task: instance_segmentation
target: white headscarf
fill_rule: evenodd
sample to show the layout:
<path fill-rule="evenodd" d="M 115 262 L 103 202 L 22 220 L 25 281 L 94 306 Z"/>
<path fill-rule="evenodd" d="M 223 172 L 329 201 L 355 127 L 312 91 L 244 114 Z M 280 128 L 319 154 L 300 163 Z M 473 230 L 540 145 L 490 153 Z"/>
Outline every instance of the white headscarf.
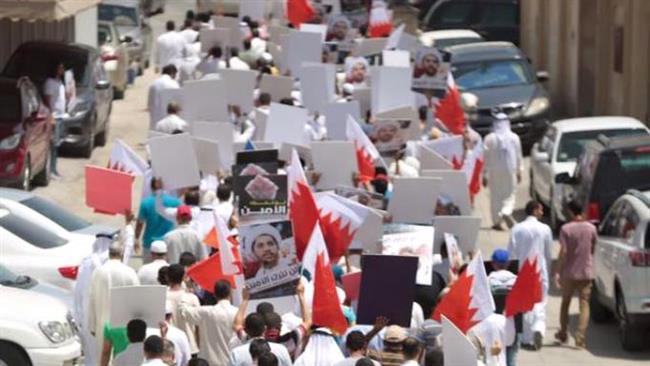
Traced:
<path fill-rule="evenodd" d="M 354 66 L 360 63 L 363 64 L 366 69 L 367 72 L 369 68 L 369 64 L 367 60 L 363 57 L 346 57 L 345 60 L 345 71 L 346 77 L 349 77 Z"/>
<path fill-rule="evenodd" d="M 295 361 L 294 366 L 332 366 L 343 360 L 344 356 L 339 347 L 334 337 L 328 329 L 324 328 L 317 328 L 311 335 L 303 353 Z"/>
<path fill-rule="evenodd" d="M 500 159 L 505 162 L 509 171 L 514 172 L 517 168 L 517 152 L 515 139 L 516 135 L 511 130 L 510 121 L 505 113 L 498 113 L 495 117 L 496 119 L 493 123 L 493 128 L 497 142 L 497 149 L 499 152 Z"/>
<path fill-rule="evenodd" d="M 267 235 L 272 237 L 275 241 L 279 247 L 282 243 L 282 239 L 280 234 L 277 228 L 269 224 L 264 224 L 260 225 L 257 225 L 245 228 L 244 230 L 241 230 L 242 242 L 244 246 L 244 254 L 248 259 L 257 260 L 254 256 L 253 251 L 253 246 L 255 239 L 261 235 Z"/>

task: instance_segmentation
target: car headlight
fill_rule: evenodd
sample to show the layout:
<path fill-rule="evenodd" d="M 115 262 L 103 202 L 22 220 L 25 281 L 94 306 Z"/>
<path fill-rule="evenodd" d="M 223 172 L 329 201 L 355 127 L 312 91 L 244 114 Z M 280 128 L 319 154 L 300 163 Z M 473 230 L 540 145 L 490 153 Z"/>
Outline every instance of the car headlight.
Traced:
<path fill-rule="evenodd" d="M 0 150 L 12 150 L 16 148 L 19 144 L 21 140 L 22 135 L 21 133 L 17 133 L 1 140 L 0 143 Z"/>
<path fill-rule="evenodd" d="M 527 109 L 526 108 L 525 116 L 530 116 L 540 114 L 544 112 L 545 110 L 549 108 L 550 104 L 549 99 L 546 97 L 535 97 L 530 103 Z"/>
<path fill-rule="evenodd" d="M 61 343 L 73 336 L 73 332 L 70 326 L 67 322 L 51 321 L 39 321 L 39 327 L 43 333 L 51 342 L 56 344 Z"/>
<path fill-rule="evenodd" d="M 70 112 L 70 114 L 73 118 L 86 113 L 90 110 L 91 103 L 89 101 L 85 100 L 78 100 L 74 105 Z"/>

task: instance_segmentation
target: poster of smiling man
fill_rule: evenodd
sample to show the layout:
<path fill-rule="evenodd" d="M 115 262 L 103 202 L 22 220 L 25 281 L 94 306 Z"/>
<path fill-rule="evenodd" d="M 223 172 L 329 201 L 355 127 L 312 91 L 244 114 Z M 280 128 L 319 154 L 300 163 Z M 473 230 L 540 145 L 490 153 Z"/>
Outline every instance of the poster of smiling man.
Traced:
<path fill-rule="evenodd" d="M 241 251 L 244 269 L 245 283 L 250 292 L 251 298 L 255 299 L 293 295 L 300 276 L 299 268 L 300 264 L 297 258 L 290 221 L 277 221 L 244 226 L 240 227 L 240 235 Z"/>
<path fill-rule="evenodd" d="M 424 47 L 419 49 L 416 55 L 415 65 L 413 73 L 412 86 L 413 89 L 439 90 L 443 91 L 446 90 L 447 79 L 447 75 L 449 71 L 449 64 L 444 62 L 443 55 L 435 48 Z"/>

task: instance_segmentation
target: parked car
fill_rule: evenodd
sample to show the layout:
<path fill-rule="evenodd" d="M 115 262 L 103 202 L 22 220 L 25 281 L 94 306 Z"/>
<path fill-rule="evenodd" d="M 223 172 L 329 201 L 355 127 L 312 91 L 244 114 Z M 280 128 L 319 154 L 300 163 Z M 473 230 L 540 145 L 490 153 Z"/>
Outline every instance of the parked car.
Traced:
<path fill-rule="evenodd" d="M 471 126 L 483 136 L 492 131 L 493 110 L 496 106 L 509 116 L 513 132 L 520 136 L 524 149 L 528 150 L 544 133 L 549 123 L 550 107 L 549 97 L 542 83 L 548 79 L 548 74 L 543 71 L 536 72 L 523 52 L 511 43 L 505 42 L 482 42 L 449 47 L 446 51 L 451 54 L 451 69 L 456 82 L 462 92 L 470 92 L 478 97 L 478 112 L 469 118 Z"/>
<path fill-rule="evenodd" d="M 420 23 L 420 28 L 427 31 L 432 30 L 467 28 L 474 30 L 488 41 L 505 41 L 519 45 L 520 25 L 520 10 L 519 0 L 440 0 L 431 7 Z"/>
<path fill-rule="evenodd" d="M 29 217 L 34 221 L 33 225 L 40 225 L 40 222 L 47 221 L 52 221 L 63 229 L 73 233 L 89 235 L 93 237 L 99 233 L 104 233 L 117 234 L 118 229 L 108 226 L 93 224 L 67 210 L 63 207 L 35 194 L 10 188 L 0 188 L 0 204 L 6 200 L 12 201 L 18 203 L 27 210 L 31 210 Z"/>
<path fill-rule="evenodd" d="M 592 319 L 596 322 L 607 322 L 613 312 L 618 320 L 620 341 L 624 349 L 630 351 L 638 351 L 649 345 L 646 334 L 650 326 L 650 191 L 641 192 L 636 190 L 629 190 L 614 203 L 600 226 L 599 237 L 594 250 L 594 282 L 590 307 Z"/>
<path fill-rule="evenodd" d="M 42 86 L 47 78 L 50 71 L 56 63 L 63 62 L 65 67 L 73 70 L 76 83 L 76 97 L 68 105 L 67 115 L 62 120 L 61 136 L 63 145 L 74 149 L 86 157 L 90 157 L 95 144 L 102 146 L 106 144 L 113 96 L 111 85 L 106 75 L 98 50 L 88 46 L 77 44 L 68 44 L 51 41 L 33 41 L 21 44 L 14 52 L 7 63 L 2 74 L 7 77 L 17 78 L 23 76 L 28 76 L 42 93 Z"/>
<path fill-rule="evenodd" d="M 153 47 L 153 34 L 152 29 L 147 19 L 141 14 L 140 3 L 136 0 L 103 0 L 98 7 L 98 20 L 114 23 L 117 31 L 119 41 L 126 43 L 129 59 L 136 62 L 141 73 L 143 69 L 147 69 L 150 63 L 150 59 Z"/>
<path fill-rule="evenodd" d="M 55 298 L 65 304 L 69 310 L 73 308 L 73 296 L 72 292 L 61 288 L 35 279 L 29 276 L 16 274 L 4 266 L 0 264 L 0 286 L 4 286 L 18 288 L 31 291 L 37 293 Z"/>
<path fill-rule="evenodd" d="M 113 88 L 113 95 L 114 99 L 123 99 L 128 83 L 128 72 L 130 65 L 128 54 L 125 43 L 120 41 L 116 28 L 112 22 L 98 21 L 98 46 L 100 50 L 101 59 L 105 70 Z"/>
<path fill-rule="evenodd" d="M 41 185 L 48 185 L 50 178 L 50 152 L 52 129 L 52 116 L 40 97 L 37 89 L 27 77 L 16 79 L 0 77 L 0 168 L 0 183 L 4 185 L 15 186 L 25 190 L 30 190 L 32 182 Z"/>
<path fill-rule="evenodd" d="M 80 360 L 82 351 L 70 313 L 65 304 L 51 297 L 27 290 L 0 285 L 0 365 L 15 366 L 60 366 L 77 365 Z"/>
<path fill-rule="evenodd" d="M 147 16 L 151 16 L 164 13 L 166 1 L 164 0 L 140 0 L 140 8 L 143 15 Z"/>
<path fill-rule="evenodd" d="M 599 223 L 616 199 L 630 189 L 646 190 L 650 189 L 650 135 L 638 135 L 640 136 L 618 137 L 608 138 L 604 136 L 600 136 L 594 141 L 587 144 L 573 175 L 565 172 L 555 176 L 555 183 L 565 184 L 565 191 L 562 197 L 564 203 L 570 200 L 575 200 L 583 206 L 585 217 L 591 221 Z"/>
<path fill-rule="evenodd" d="M 557 121 L 550 125 L 541 140 L 533 145 L 531 150 L 530 187 L 530 196 L 548 206 L 548 210 L 552 227 L 557 228 L 559 223 L 566 220 L 562 208 L 562 195 L 563 187 L 556 185 L 553 178 L 558 174 L 563 173 L 573 174 L 578 160 L 584 151 L 584 146 L 601 135 L 608 137 L 649 134 L 650 130 L 641 122 L 633 118 L 612 116 L 613 117 L 599 117 L 577 118 Z"/>
<path fill-rule="evenodd" d="M 0 246 L 0 264 L 16 273 L 26 274 L 38 279 L 68 290 L 73 290 L 77 274 L 78 267 L 82 260 L 92 252 L 93 236 L 68 232 L 53 222 L 38 215 L 34 215 L 34 211 L 28 209 L 16 202 L 3 199 L 0 203 Z"/>
<path fill-rule="evenodd" d="M 439 49 L 445 49 L 452 46 L 472 43 L 483 42 L 484 40 L 479 34 L 471 30 L 465 29 L 454 29 L 452 30 L 441 30 L 422 33 L 419 37 L 420 42 L 425 46 L 430 47 L 435 47 Z"/>

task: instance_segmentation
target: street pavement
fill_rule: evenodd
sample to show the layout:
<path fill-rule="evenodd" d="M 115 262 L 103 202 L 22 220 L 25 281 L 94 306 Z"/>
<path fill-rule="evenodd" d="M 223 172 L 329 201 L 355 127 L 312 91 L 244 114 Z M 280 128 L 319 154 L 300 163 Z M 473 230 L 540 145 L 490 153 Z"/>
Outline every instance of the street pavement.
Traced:
<path fill-rule="evenodd" d="M 88 164 L 106 167 L 112 141 L 117 138 L 122 139 L 144 157 L 145 151 L 143 144 L 147 138 L 148 116 L 146 105 L 148 87 L 155 77 L 152 67 L 127 90 L 125 99 L 114 102 L 111 116 L 109 142 L 105 147 L 95 149 L 90 159 L 63 156 L 59 160 L 59 171 L 63 174 L 62 178 L 51 182 L 49 186 L 36 188 L 34 192 L 56 202 L 92 222 L 120 227 L 123 223 L 123 216 L 109 216 L 95 213 L 85 205 L 84 168 Z M 558 290 L 551 289 L 547 309 L 547 330 L 543 349 L 537 352 L 523 350 L 519 352 L 518 365 L 527 366 L 547 365 L 596 366 L 615 366 L 650 365 L 650 349 L 639 353 L 630 353 L 622 350 L 619 341 L 616 324 L 612 323 L 601 325 L 590 324 L 587 334 L 587 347 L 584 351 L 573 348 L 573 340 L 564 346 L 554 344 L 553 335 L 559 327 L 559 314 L 560 300 Z M 483 218 L 478 246 L 485 258 L 489 257 L 494 249 L 507 247 L 509 231 L 498 232 L 490 229 L 489 198 L 487 191 L 482 189 L 475 202 L 474 214 Z M 167 1 L 167 12 L 150 19 L 156 35 L 160 33 L 166 20 L 173 19 L 180 25 L 185 12 L 195 2 L 187 0 Z M 524 218 L 523 207 L 528 199 L 528 174 L 524 174 L 524 180 L 518 188 L 516 217 L 519 221 Z M 575 329 L 577 322 L 578 305 L 575 297 L 570 310 L 570 329 Z M 134 210 L 136 214 L 141 190 L 141 179 L 136 179 L 134 194 Z M 558 243 L 554 241 L 553 250 L 555 257 L 558 251 Z"/>

